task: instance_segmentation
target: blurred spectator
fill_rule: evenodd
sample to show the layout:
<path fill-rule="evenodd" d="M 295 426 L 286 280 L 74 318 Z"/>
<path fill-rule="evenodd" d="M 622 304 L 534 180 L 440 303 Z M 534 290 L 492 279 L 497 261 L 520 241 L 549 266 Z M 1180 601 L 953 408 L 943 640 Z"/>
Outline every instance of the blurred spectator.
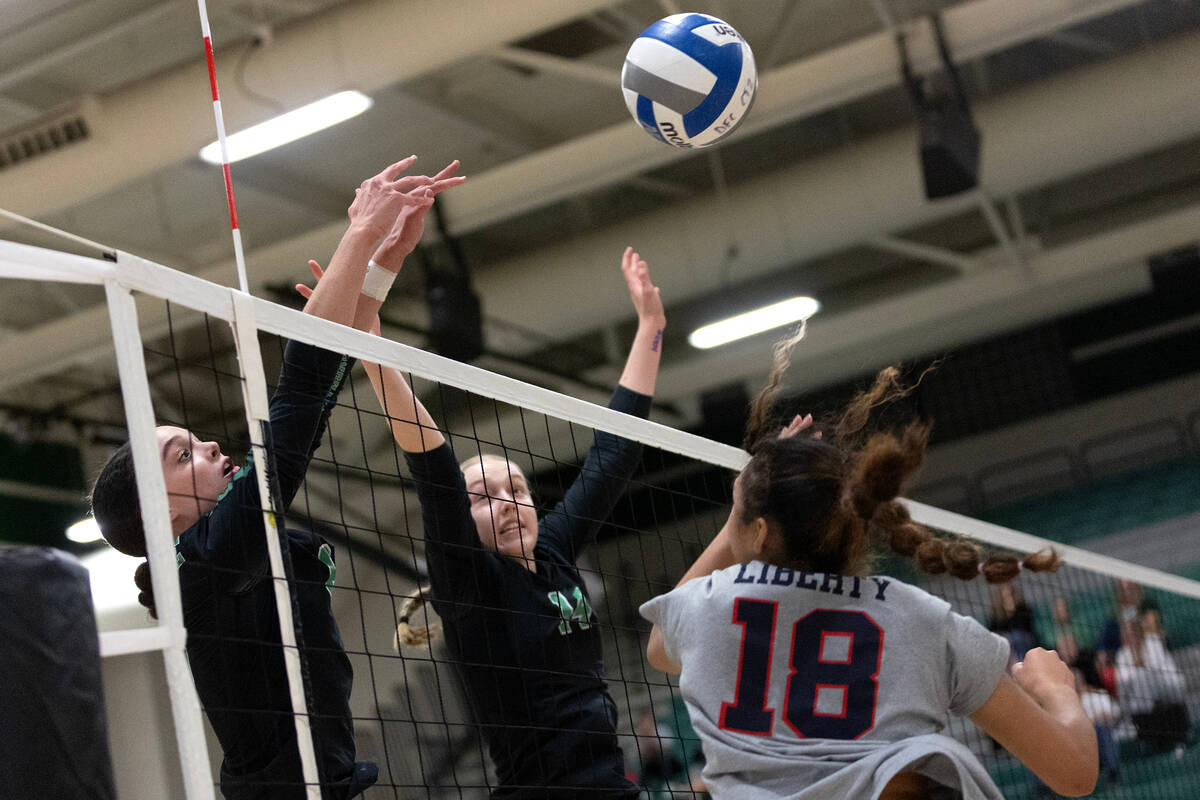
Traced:
<path fill-rule="evenodd" d="M 1092 649 L 1096 633 L 1086 625 L 1074 619 L 1068 600 L 1063 596 L 1057 596 L 1052 605 L 1052 640 L 1055 648 L 1066 663 L 1074 664 L 1080 652 Z"/>
<path fill-rule="evenodd" d="M 1121 624 L 1126 621 L 1133 620 L 1138 617 L 1143 597 L 1141 586 L 1134 581 L 1122 579 L 1116 582 L 1114 590 L 1115 616 L 1106 621 L 1101 631 L 1097 647 L 1100 652 L 1106 653 L 1110 663 L 1122 645 Z"/>
<path fill-rule="evenodd" d="M 1142 627 L 1143 633 L 1147 640 L 1153 640 L 1166 649 L 1166 636 L 1161 617 L 1161 612 L 1156 602 L 1148 598 L 1140 604 L 1138 618 Z"/>
<path fill-rule="evenodd" d="M 1184 678 L 1158 635 L 1146 636 L 1137 617 L 1123 621 L 1121 628 L 1122 644 L 1115 658 L 1117 696 L 1122 710 L 1130 716 L 1137 730 L 1137 737 L 1156 750 L 1175 749 L 1179 757 L 1188 732 L 1188 719 L 1184 696 Z"/>
<path fill-rule="evenodd" d="M 1092 722 L 1096 733 L 1098 746 L 1100 775 L 1112 783 L 1118 783 L 1120 779 L 1120 769 L 1119 754 L 1114 733 L 1115 724 L 1119 714 L 1119 708 L 1108 693 L 1090 680 L 1085 671 L 1077 667 L 1073 671 L 1076 682 L 1076 689 L 1086 714 Z M 1095 675 L 1094 669 L 1089 671 Z"/>
<path fill-rule="evenodd" d="M 1034 619 L 1032 610 L 1025 601 L 1019 588 L 1011 584 L 1002 584 L 995 588 L 988 628 L 1007 638 L 1011 646 L 1010 665 L 1024 659 L 1026 652 L 1039 644 L 1034 631 Z"/>

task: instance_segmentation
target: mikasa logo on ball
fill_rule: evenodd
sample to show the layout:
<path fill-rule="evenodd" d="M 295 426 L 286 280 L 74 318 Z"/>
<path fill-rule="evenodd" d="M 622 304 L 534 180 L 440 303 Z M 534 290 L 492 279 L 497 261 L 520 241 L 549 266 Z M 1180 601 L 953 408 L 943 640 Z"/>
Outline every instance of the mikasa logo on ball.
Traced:
<path fill-rule="evenodd" d="M 681 148 L 701 147 L 714 143 L 734 130 L 750 109 L 757 86 L 757 74 L 751 50 L 737 31 L 722 20 L 705 14 L 691 13 L 668 16 L 648 27 L 635 41 L 628 52 L 622 72 L 622 88 L 627 107 L 640 126 L 660 141 Z"/>

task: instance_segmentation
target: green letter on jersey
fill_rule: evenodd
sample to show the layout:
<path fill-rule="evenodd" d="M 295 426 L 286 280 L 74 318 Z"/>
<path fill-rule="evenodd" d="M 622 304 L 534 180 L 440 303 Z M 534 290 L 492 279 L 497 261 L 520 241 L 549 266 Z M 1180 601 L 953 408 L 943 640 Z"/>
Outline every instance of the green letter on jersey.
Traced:
<path fill-rule="evenodd" d="M 317 557 L 319 561 L 327 567 L 328 575 L 324 585 L 332 598 L 332 588 L 335 582 L 336 572 L 336 565 L 333 559 L 332 549 L 329 544 L 323 542 L 320 546 Z"/>
<path fill-rule="evenodd" d="M 592 611 L 590 604 L 579 587 L 575 587 L 572 593 L 574 600 L 573 604 L 563 593 L 556 591 L 548 593 L 549 600 L 559 609 L 561 619 L 558 625 L 559 633 L 565 635 L 571 632 L 570 622 L 574 621 L 579 623 L 581 631 L 590 628 L 590 618 Z"/>

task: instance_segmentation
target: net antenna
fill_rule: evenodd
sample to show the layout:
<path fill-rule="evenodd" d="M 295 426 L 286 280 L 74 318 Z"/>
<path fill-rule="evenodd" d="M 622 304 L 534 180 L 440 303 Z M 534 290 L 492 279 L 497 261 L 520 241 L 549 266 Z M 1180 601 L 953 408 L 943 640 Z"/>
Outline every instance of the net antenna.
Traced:
<path fill-rule="evenodd" d="M 262 468 L 256 471 L 259 495 L 263 502 L 263 520 L 280 624 L 280 630 L 303 777 L 308 800 L 320 800 L 321 790 L 304 686 L 303 671 L 293 613 L 294 600 L 289 589 L 290 563 L 281 541 L 285 534 L 276 523 L 282 510 L 270 485 L 269 477 L 272 473 L 268 439 L 269 411 L 261 356 L 255 340 L 256 330 L 230 167 L 225 128 L 216 74 L 210 24 L 205 0 L 197 0 L 220 153 L 240 290 L 241 294 L 233 294 L 233 324 L 239 360 L 246 376 L 244 395 L 253 455 Z"/>
<path fill-rule="evenodd" d="M 213 104 L 213 109 L 221 157 L 223 177 L 230 217 L 231 229 L 240 289 L 243 293 L 249 294 L 246 266 L 237 212 L 226 140 L 226 134 L 216 75 L 210 25 L 205 0 L 197 0 L 207 67 Z"/>

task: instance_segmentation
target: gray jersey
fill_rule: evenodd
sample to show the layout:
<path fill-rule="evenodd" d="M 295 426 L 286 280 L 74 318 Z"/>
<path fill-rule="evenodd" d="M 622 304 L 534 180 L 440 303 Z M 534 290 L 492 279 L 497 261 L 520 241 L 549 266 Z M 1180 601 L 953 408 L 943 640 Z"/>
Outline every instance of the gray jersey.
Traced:
<path fill-rule="evenodd" d="M 963 744 L 941 734 L 948 710 L 964 717 L 976 711 L 990 696 L 1006 668 L 1010 651 L 1007 641 L 951 610 L 949 603 L 887 576 L 855 577 L 802 572 L 755 562 L 735 566 L 689 582 L 642 605 L 641 614 L 661 628 L 667 655 L 682 666 L 680 689 L 706 754 L 704 777 L 714 797 L 760 800 L 787 798 L 876 797 L 899 771 L 918 771 L 972 799 L 1002 800 L 1002 795 L 978 761 Z"/>

